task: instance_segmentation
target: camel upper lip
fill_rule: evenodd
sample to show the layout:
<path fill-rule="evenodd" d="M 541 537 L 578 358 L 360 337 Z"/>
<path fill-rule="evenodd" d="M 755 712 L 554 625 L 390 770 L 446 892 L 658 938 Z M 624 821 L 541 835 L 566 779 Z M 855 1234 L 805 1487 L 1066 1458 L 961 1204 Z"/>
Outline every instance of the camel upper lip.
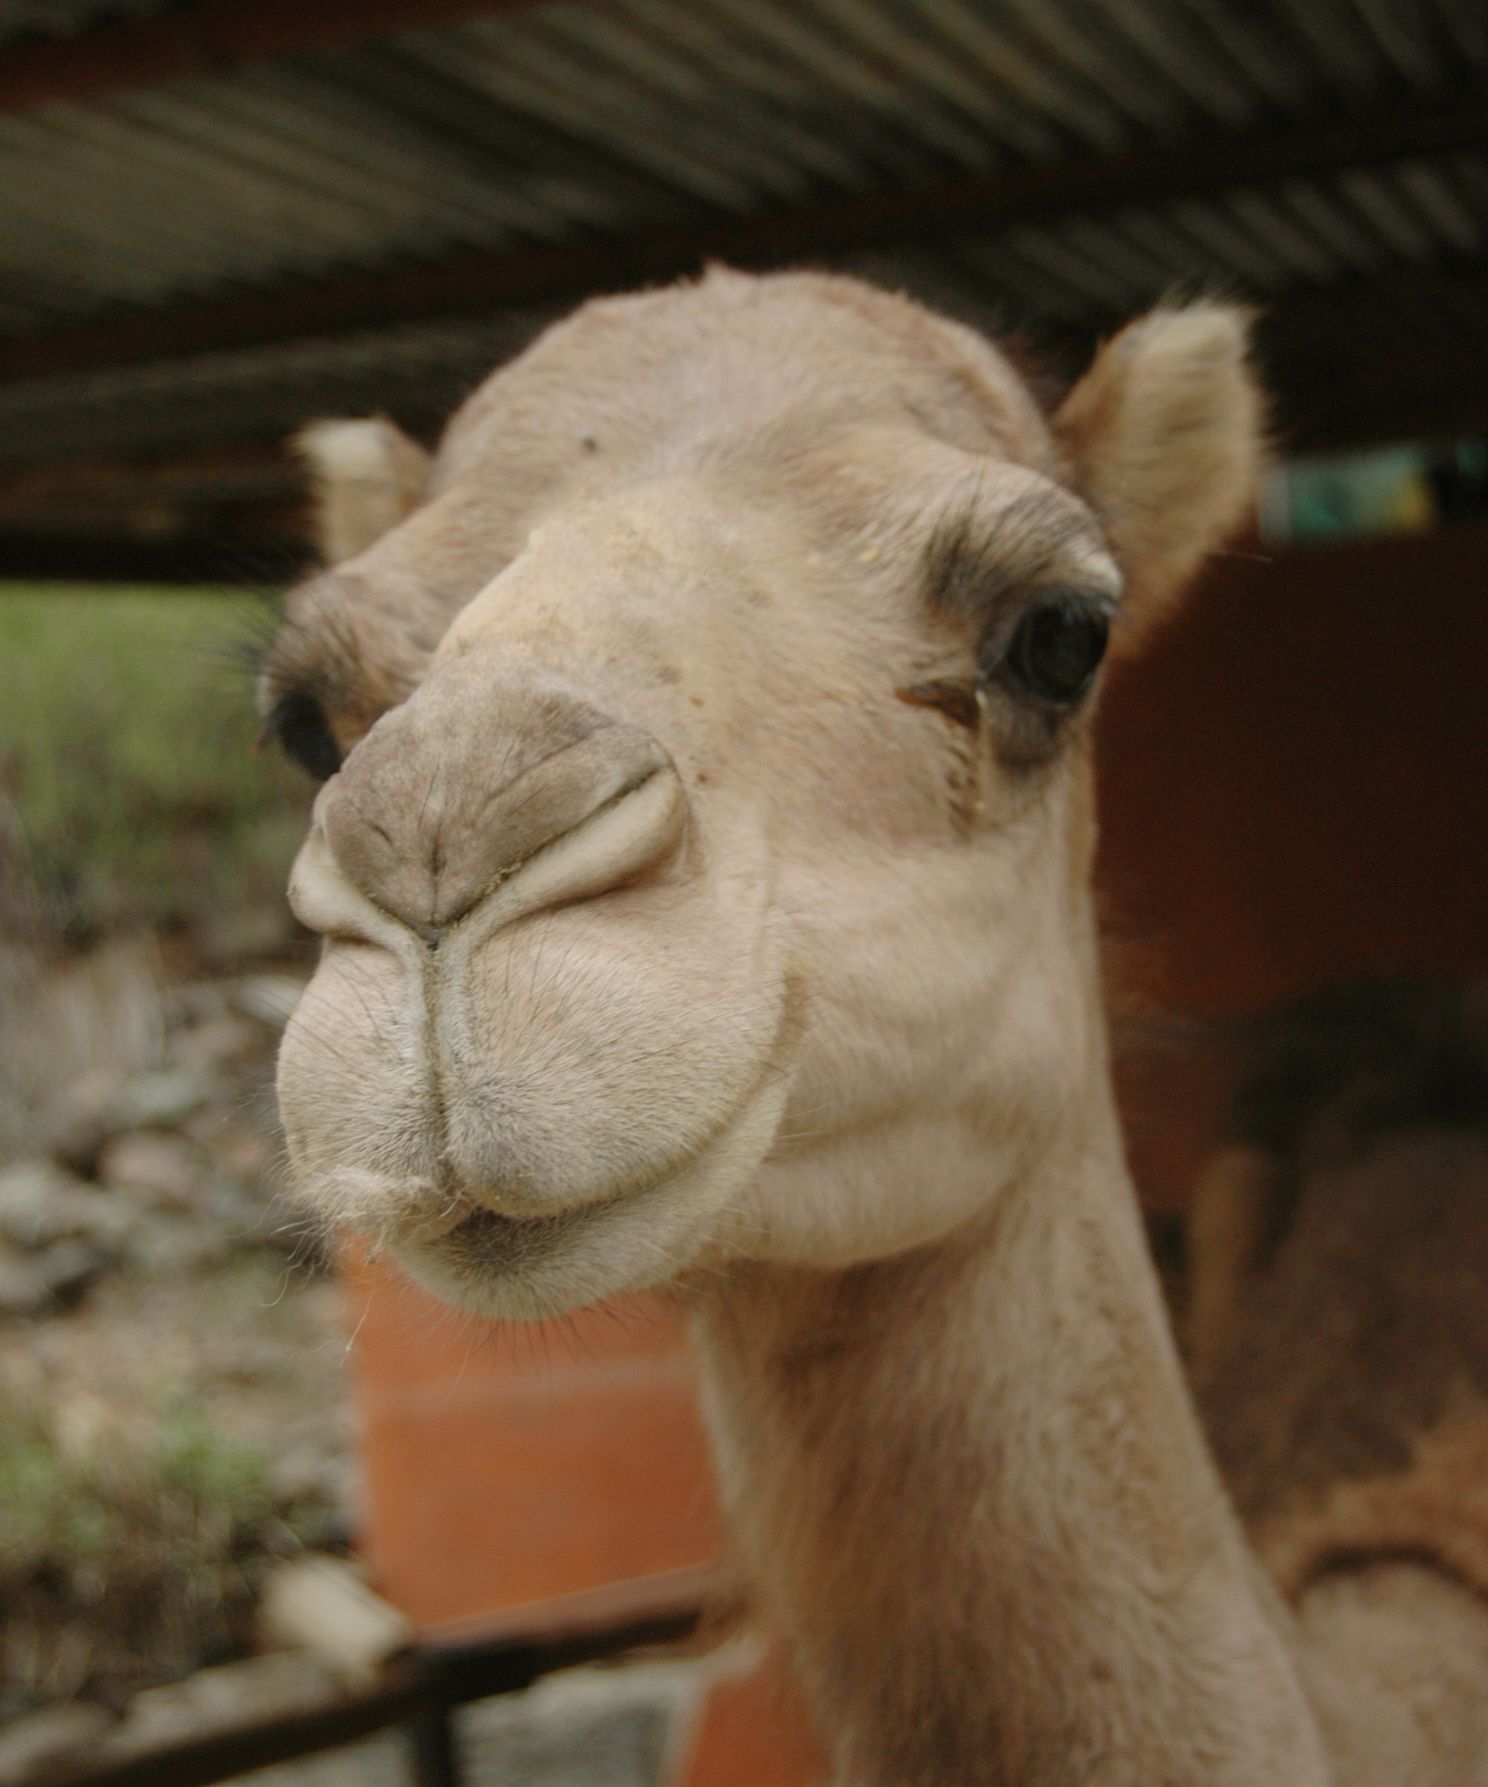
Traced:
<path fill-rule="evenodd" d="M 481 1234 L 491 1238 L 504 1231 L 511 1236 L 539 1233 L 545 1226 L 560 1227 L 566 1235 L 580 1217 L 600 1215 L 667 1186 L 692 1163 L 708 1155 L 753 1105 L 769 1081 L 779 1074 L 797 1023 L 796 990 L 789 987 L 777 1022 L 775 1036 L 743 1090 L 720 1110 L 685 1150 L 650 1163 L 636 1173 L 578 1201 L 549 1209 L 504 1209 L 502 1193 L 496 1186 L 478 1188 L 462 1176 L 446 1151 L 441 1166 L 451 1197 L 464 1207 L 466 1213 L 447 1223 L 441 1235 L 429 1238 L 430 1244 Z"/>

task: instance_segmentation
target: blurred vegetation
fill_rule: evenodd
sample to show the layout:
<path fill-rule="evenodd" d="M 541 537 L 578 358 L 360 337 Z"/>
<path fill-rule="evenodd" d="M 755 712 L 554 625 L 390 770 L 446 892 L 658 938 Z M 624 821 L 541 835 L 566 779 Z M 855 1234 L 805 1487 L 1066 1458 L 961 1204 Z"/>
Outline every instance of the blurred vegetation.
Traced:
<path fill-rule="evenodd" d="M 107 1104 L 137 1074 L 200 1080 L 198 1123 L 245 1095 L 261 1059 L 165 1053 L 168 1039 L 209 1033 L 211 1021 L 185 1028 L 169 1016 L 163 983 L 209 966 L 280 954 L 296 933 L 284 898 L 289 866 L 303 832 L 312 785 L 274 751 L 255 756 L 254 661 L 275 620 L 270 604 L 247 594 L 202 590 L 0 585 L 0 1140 L 44 1155 L 56 1139 L 27 1117 L 51 1092 L 65 1130 L 90 1135 L 86 1086 Z M 138 1687 L 183 1675 L 244 1648 L 259 1576 L 275 1557 L 324 1538 L 332 1494 L 318 1482 L 285 1487 L 281 1456 L 240 1436 L 266 1419 L 254 1397 L 294 1425 L 304 1412 L 288 1394 L 270 1395 L 262 1363 L 248 1388 L 214 1364 L 186 1383 L 160 1383 L 158 1339 L 197 1309 L 195 1288 L 178 1276 L 124 1297 L 63 1350 L 41 1351 L 42 1326 L 0 1320 L 0 1720 L 75 1694 L 121 1702 Z M 282 1291 L 283 1260 L 260 1250 L 240 1270 L 223 1261 L 199 1268 L 217 1332 L 238 1320 L 251 1340 L 270 1325 L 263 1312 Z M 92 1349 L 138 1360 L 138 1381 L 109 1372 L 110 1393 L 79 1392 Z M 31 1255 L 0 1237 L 0 1253 L 21 1270 Z M 170 1213 L 174 1225 L 210 1226 L 203 1210 Z M 143 1204 L 139 1222 L 164 1218 Z"/>
<path fill-rule="evenodd" d="M 241 1644 L 257 1577 L 271 1557 L 299 1548 L 297 1524 L 310 1513 L 276 1506 L 263 1451 L 218 1432 L 182 1392 L 162 1392 L 148 1437 L 128 1445 L 115 1433 L 60 1442 L 49 1413 L 25 1405 L 0 1407 L 0 1603 L 6 1610 L 0 1633 L 0 1713 L 19 1711 L 33 1703 L 83 1692 L 113 1699 L 150 1680 L 171 1678 L 227 1654 Z"/>
<path fill-rule="evenodd" d="M 253 659 L 274 618 L 267 602 L 235 592 L 0 586 L 0 796 L 16 814 L 52 930 L 67 942 L 84 945 L 121 928 L 185 934 L 210 954 L 252 954 L 288 934 L 282 893 L 308 805 L 308 783 L 274 754 L 251 755 L 258 727 L 253 698 Z"/>

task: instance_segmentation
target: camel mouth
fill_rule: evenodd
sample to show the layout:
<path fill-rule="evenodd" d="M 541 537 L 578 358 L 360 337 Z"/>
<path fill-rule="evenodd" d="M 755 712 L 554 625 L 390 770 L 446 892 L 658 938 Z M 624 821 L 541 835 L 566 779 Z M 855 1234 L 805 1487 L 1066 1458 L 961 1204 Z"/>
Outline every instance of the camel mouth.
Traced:
<path fill-rule="evenodd" d="M 643 1191 L 620 1191 L 600 1201 L 540 1215 L 515 1216 L 485 1208 L 472 1210 L 442 1234 L 391 1242 L 389 1252 L 413 1278 L 448 1304 L 488 1318 L 522 1321 L 545 1319 L 652 1282 L 652 1274 L 617 1271 L 614 1254 L 620 1232 L 646 1226 L 647 1212 L 674 1189 L 671 1178 Z"/>
<path fill-rule="evenodd" d="M 716 1243 L 729 1201 L 741 1199 L 769 1153 L 792 1080 L 791 1060 L 801 1032 L 799 977 L 786 970 L 786 934 L 771 905 L 768 873 L 694 875 L 544 910 L 535 924 L 508 923 L 486 937 L 481 915 L 457 923 L 435 957 L 409 932 L 329 937 L 317 972 L 285 1032 L 277 1082 L 292 1170 L 303 1198 L 324 1220 L 380 1247 L 439 1298 L 478 1315 L 530 1321 L 668 1280 Z M 677 775 L 667 769 L 626 790 L 594 825 L 623 827 L 627 840 L 671 830 Z M 594 826 L 580 826 L 566 866 L 583 871 Z M 679 944 L 667 927 L 684 921 L 692 928 Z M 542 853 L 509 886 L 547 860 Z"/>
<path fill-rule="evenodd" d="M 487 1318 L 521 1321 L 541 1320 L 672 1280 L 706 1261 L 727 1223 L 727 1210 L 767 1155 L 782 1114 L 785 1092 L 778 1078 L 767 1074 L 706 1145 L 650 1183 L 619 1188 L 583 1203 L 544 1213 L 512 1214 L 466 1202 L 465 1213 L 441 1231 L 389 1240 L 388 1251 L 415 1280 L 446 1303 Z"/>

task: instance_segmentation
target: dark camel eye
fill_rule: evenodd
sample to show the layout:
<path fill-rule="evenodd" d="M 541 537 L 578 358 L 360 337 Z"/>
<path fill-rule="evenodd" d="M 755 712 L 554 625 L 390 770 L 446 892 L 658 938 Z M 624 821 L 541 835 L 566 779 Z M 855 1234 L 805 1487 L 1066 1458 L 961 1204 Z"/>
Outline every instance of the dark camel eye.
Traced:
<path fill-rule="evenodd" d="M 1089 688 L 1105 652 L 1110 624 L 1104 607 L 1086 595 L 1062 592 L 1040 602 L 1021 619 L 1009 643 L 1004 660 L 1006 674 L 1027 693 L 1048 704 L 1069 705 Z"/>
<path fill-rule="evenodd" d="M 319 702 L 307 694 L 290 693 L 282 697 L 273 708 L 264 729 L 264 738 L 276 737 L 287 755 L 319 781 L 325 781 L 341 768 L 341 755 Z"/>

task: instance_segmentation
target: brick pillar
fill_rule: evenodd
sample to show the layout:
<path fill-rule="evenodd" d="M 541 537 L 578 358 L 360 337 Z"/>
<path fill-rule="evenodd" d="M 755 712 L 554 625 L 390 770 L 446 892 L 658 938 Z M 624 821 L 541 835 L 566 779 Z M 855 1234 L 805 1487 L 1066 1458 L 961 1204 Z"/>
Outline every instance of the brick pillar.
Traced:
<path fill-rule="evenodd" d="M 363 1518 L 363 1544 L 380 1590 L 419 1625 L 466 1617 L 675 1568 L 706 1563 L 717 1551 L 720 1523 L 686 1341 L 674 1313 L 658 1298 L 607 1307 L 541 1327 L 487 1325 L 449 1311 L 352 1242 L 342 1251 L 348 1327 L 355 1335 L 355 1377 L 367 1495 Z"/>

